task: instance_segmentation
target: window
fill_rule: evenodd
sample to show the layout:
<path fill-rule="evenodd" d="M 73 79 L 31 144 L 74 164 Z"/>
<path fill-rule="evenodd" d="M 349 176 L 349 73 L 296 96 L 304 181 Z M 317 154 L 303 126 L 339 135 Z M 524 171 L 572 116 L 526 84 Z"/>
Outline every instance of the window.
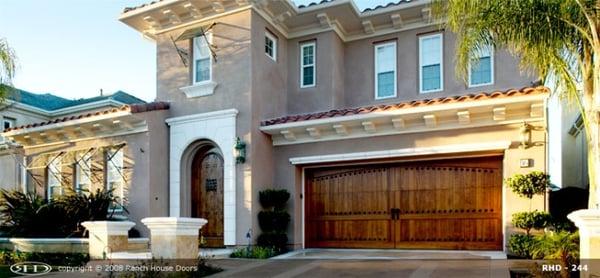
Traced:
<path fill-rule="evenodd" d="M 48 189 L 47 196 L 48 200 L 52 200 L 58 196 L 63 195 L 62 181 L 61 170 L 61 160 L 62 162 L 61 156 L 51 157 L 51 160 L 46 169 L 47 183 L 47 191 Z"/>
<path fill-rule="evenodd" d="M 91 184 L 91 176 L 92 174 L 91 169 L 91 165 L 92 153 L 88 152 L 81 155 L 78 159 L 77 163 L 75 165 L 76 173 L 75 171 L 76 179 L 76 190 L 79 192 L 89 192 Z"/>
<path fill-rule="evenodd" d="M 12 118 L 4 117 L 2 120 L 2 124 L 3 130 L 17 126 L 16 125 L 16 120 Z"/>
<path fill-rule="evenodd" d="M 277 53 L 277 39 L 272 34 L 267 31 L 265 33 L 265 54 L 271 58 L 272 59 L 276 61 Z"/>
<path fill-rule="evenodd" d="M 443 39 L 442 34 L 436 34 L 434 35 L 423 36 L 419 38 L 419 55 L 420 92 L 423 93 L 434 92 L 443 90 L 443 65 L 442 61 L 443 57 L 443 50 L 442 43 Z"/>
<path fill-rule="evenodd" d="M 123 205 L 124 192 L 124 181 L 123 170 L 124 160 L 123 153 L 122 149 L 113 149 L 106 151 L 106 165 L 105 169 L 106 173 L 106 190 L 112 190 L 113 196 L 117 197 Z"/>
<path fill-rule="evenodd" d="M 206 33 L 206 35 L 204 36 L 195 37 L 193 40 L 193 67 L 194 83 L 201 83 L 210 81 L 212 77 L 211 70 L 212 65 L 211 52 L 209 47 L 209 43 L 212 39 L 211 33 Z"/>
<path fill-rule="evenodd" d="M 315 86 L 316 82 L 316 67 L 315 63 L 316 51 L 316 45 L 314 41 L 309 43 L 305 43 L 300 46 L 301 48 L 300 58 L 301 62 L 300 76 L 301 84 L 301 88 L 311 87 Z"/>
<path fill-rule="evenodd" d="M 493 47 L 487 47 L 475 53 L 476 56 L 472 59 L 469 65 L 469 86 L 472 87 L 487 85 L 493 84 L 493 70 L 494 66 Z"/>
<path fill-rule="evenodd" d="M 381 44 L 375 46 L 375 99 L 383 99 L 397 96 L 396 95 L 396 42 L 392 42 Z"/>

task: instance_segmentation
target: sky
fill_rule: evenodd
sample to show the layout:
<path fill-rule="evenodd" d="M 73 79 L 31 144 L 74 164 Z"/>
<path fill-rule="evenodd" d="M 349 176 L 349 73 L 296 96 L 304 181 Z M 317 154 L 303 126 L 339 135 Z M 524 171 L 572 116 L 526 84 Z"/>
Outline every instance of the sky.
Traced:
<path fill-rule="evenodd" d="M 0 37 L 6 38 L 9 44 L 15 50 L 18 60 L 18 69 L 13 83 L 15 87 L 36 93 L 51 93 L 70 99 L 93 97 L 99 95 L 101 88 L 105 95 L 121 90 L 148 101 L 152 101 L 156 94 L 156 48 L 153 42 L 144 38 L 135 30 L 117 20 L 124 7 L 147 3 L 152 0 L 43 0 L 0 0 Z M 390 2 L 392 0 L 354 0 L 360 10 Z M 320 1 L 318 0 L 294 0 L 297 5 Z"/>

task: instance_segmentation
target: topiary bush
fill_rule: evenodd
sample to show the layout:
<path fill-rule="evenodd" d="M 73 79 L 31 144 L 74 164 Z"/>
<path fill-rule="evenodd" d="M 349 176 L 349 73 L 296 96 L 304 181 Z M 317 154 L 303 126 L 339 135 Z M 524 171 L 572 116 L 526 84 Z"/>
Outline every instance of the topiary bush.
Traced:
<path fill-rule="evenodd" d="M 550 179 L 548 175 L 540 171 L 534 171 L 525 175 L 521 174 L 517 174 L 510 178 L 506 179 L 506 183 L 509 188 L 515 193 L 520 196 L 530 199 L 535 195 L 544 193 L 548 187 Z"/>
<path fill-rule="evenodd" d="M 259 201 L 262 207 L 265 209 L 283 210 L 285 208 L 286 204 L 290 197 L 290 193 L 284 189 L 268 189 L 259 192 Z"/>
<path fill-rule="evenodd" d="M 533 229 L 540 230 L 550 226 L 553 222 L 552 218 L 550 214 L 546 212 L 541 212 L 536 210 L 531 212 L 519 212 L 512 215 L 512 224 L 517 228 L 525 230 L 527 235 L 530 235 L 530 231 Z"/>
<path fill-rule="evenodd" d="M 271 247 L 275 248 L 278 252 L 282 252 L 286 250 L 286 246 L 287 244 L 288 238 L 286 233 L 276 232 L 265 232 L 260 235 L 257 239 L 257 244 L 258 246 L 267 247 Z"/>
<path fill-rule="evenodd" d="M 272 231 L 285 232 L 290 221 L 290 215 L 285 211 L 261 211 L 258 215 L 259 225 L 263 231 Z"/>
<path fill-rule="evenodd" d="M 508 247 L 511 252 L 515 255 L 519 257 L 530 259 L 532 258 L 533 249 L 536 244 L 536 239 L 534 236 L 526 234 L 513 234 L 509 239 L 508 243 Z"/>

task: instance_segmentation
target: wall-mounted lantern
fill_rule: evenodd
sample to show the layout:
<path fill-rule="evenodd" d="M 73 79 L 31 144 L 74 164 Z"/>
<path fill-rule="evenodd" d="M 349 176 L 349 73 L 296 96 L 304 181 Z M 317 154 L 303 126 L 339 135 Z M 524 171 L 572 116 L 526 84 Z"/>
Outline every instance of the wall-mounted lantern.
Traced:
<path fill-rule="evenodd" d="M 520 129 L 520 148 L 525 149 L 530 147 L 531 146 L 532 134 L 532 127 L 531 125 L 526 123 L 524 121 Z"/>
<path fill-rule="evenodd" d="M 237 164 L 241 164 L 245 163 L 246 159 L 246 143 L 244 142 L 238 137 L 236 141 L 236 143 L 234 147 L 235 151 L 235 155 L 236 161 Z"/>

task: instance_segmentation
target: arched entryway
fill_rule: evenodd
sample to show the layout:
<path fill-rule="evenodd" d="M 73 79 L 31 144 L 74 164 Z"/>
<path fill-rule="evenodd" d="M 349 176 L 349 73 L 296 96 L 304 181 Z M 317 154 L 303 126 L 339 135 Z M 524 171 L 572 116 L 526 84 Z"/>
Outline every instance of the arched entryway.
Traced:
<path fill-rule="evenodd" d="M 222 156 L 217 148 L 212 148 L 208 150 L 199 150 L 194 157 L 192 164 L 192 179 L 191 183 L 192 199 L 192 217 L 195 217 L 207 219 L 208 223 L 202 228 L 201 233 L 206 247 L 220 247 L 224 246 L 223 238 L 224 234 L 223 217 L 223 192 L 223 160 Z"/>

